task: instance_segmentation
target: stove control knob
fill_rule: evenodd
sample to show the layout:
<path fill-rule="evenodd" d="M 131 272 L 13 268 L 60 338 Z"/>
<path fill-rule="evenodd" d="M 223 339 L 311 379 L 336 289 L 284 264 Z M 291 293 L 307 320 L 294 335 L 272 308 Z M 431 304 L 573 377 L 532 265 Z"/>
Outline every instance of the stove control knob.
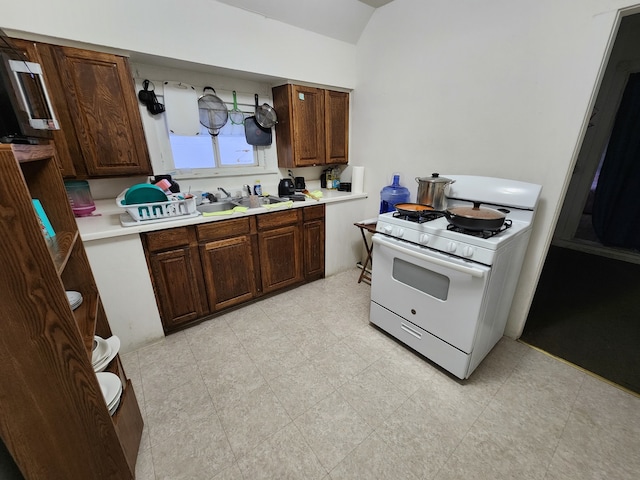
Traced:
<path fill-rule="evenodd" d="M 389 225 L 385 225 L 382 230 L 384 234 L 391 234 L 393 229 L 393 227 Z"/>
<path fill-rule="evenodd" d="M 465 257 L 472 257 L 475 251 L 473 247 L 469 246 L 465 246 L 462 251 L 462 255 Z"/>
<path fill-rule="evenodd" d="M 452 253 L 456 251 L 458 244 L 454 242 L 449 242 L 449 243 L 447 246 L 447 250 Z"/>
<path fill-rule="evenodd" d="M 430 239 L 428 234 L 421 234 L 419 238 L 419 242 L 424 245 L 428 244 L 429 240 Z"/>
<path fill-rule="evenodd" d="M 402 228 L 398 228 L 396 231 L 396 236 L 400 238 L 402 238 L 404 236 L 405 230 Z"/>

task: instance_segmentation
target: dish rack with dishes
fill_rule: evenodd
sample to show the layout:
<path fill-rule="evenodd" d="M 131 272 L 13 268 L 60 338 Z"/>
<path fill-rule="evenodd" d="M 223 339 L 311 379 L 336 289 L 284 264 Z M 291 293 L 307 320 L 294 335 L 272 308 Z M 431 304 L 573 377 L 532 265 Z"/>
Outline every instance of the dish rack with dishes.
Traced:
<path fill-rule="evenodd" d="M 125 199 L 128 189 L 119 194 L 116 199 L 116 203 L 120 208 L 124 208 L 133 221 L 138 222 L 153 220 L 164 220 L 187 215 L 194 216 L 200 214 L 196 209 L 196 197 L 185 198 L 181 193 L 167 197 L 167 201 L 149 202 L 128 204 Z"/>

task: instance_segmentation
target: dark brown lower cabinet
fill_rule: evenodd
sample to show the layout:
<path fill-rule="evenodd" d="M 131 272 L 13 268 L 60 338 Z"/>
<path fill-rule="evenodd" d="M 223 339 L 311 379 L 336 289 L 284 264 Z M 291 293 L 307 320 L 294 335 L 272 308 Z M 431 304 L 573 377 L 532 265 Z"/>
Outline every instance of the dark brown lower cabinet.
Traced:
<path fill-rule="evenodd" d="M 303 217 L 304 221 L 303 228 L 303 245 L 304 277 L 306 281 L 310 281 L 317 280 L 324 277 L 325 269 L 325 208 L 323 204 L 311 207 L 307 207 L 303 209 Z"/>
<path fill-rule="evenodd" d="M 204 292 L 201 264 L 194 232 L 189 226 L 142 234 L 143 241 L 155 294 L 164 330 L 167 333 L 185 324 L 206 316 L 209 312 L 209 307 Z"/>
<path fill-rule="evenodd" d="M 199 225 L 195 227 L 199 245 L 207 297 L 212 312 L 216 312 L 250 300 L 258 294 L 259 276 L 256 277 L 256 271 L 259 271 L 257 252 L 255 218 L 250 216 L 235 219 L 213 222 Z"/>
<path fill-rule="evenodd" d="M 207 313 L 199 294 L 196 282 L 200 281 L 194 273 L 192 251 L 190 247 L 181 248 L 155 254 L 150 257 L 151 267 L 156 284 L 157 293 L 165 323 L 172 326 L 176 326 L 199 318 Z"/>
<path fill-rule="evenodd" d="M 301 239 L 300 223 L 301 217 L 300 209 L 294 209 L 257 216 L 260 255 L 260 266 L 262 274 L 262 284 L 264 293 L 269 293 L 302 282 L 303 278 L 302 272 Z"/>
<path fill-rule="evenodd" d="M 218 311 L 252 299 L 256 296 L 257 291 L 254 270 L 254 256 L 251 235 L 241 236 L 203 243 L 200 248 L 206 286 L 207 297 L 213 311 Z"/>
<path fill-rule="evenodd" d="M 324 205 L 312 206 L 237 218 L 141 234 L 158 306 L 165 334 L 180 329 L 205 317 L 252 300 L 257 297 L 324 277 Z"/>

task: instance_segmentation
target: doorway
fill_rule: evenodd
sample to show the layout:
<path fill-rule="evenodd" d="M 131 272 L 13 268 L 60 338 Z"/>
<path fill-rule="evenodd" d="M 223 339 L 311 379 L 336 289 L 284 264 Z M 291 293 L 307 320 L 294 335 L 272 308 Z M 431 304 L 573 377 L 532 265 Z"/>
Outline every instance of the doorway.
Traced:
<path fill-rule="evenodd" d="M 623 111 L 629 101 L 628 88 L 634 75 L 640 78 L 640 13 L 622 18 L 618 32 L 574 170 L 552 241 L 525 326 L 521 340 L 566 360 L 632 391 L 640 393 L 640 253 L 637 249 L 605 244 L 602 239 L 602 204 L 597 204 L 599 189 L 601 202 L 603 188 L 597 189 L 604 166 L 617 161 L 614 155 L 607 155 L 609 144 L 614 145 L 614 125 L 619 128 L 618 112 Z M 632 202 L 640 213 L 640 194 Z M 601 208 L 595 213 L 601 217 L 593 227 L 594 208 Z M 628 218 L 629 223 L 640 224 L 640 218 Z M 640 139 L 640 126 L 634 135 Z"/>
<path fill-rule="evenodd" d="M 609 60 L 574 170 L 553 237 L 553 245 L 560 246 L 640 264 L 640 254 L 631 250 L 605 246 L 595 233 L 592 224 L 593 207 L 601 169 L 607 154 L 607 149 L 618 111 L 623 107 L 624 95 L 630 76 L 640 72 L 640 14 L 623 17 Z"/>

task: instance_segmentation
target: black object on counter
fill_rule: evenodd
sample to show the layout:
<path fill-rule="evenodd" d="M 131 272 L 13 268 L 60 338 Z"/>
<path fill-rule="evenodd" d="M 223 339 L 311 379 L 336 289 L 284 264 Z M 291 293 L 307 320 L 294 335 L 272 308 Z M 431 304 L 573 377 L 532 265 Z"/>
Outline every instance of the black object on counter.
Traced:
<path fill-rule="evenodd" d="M 302 194 L 293 194 L 288 196 L 289 200 L 296 201 L 304 201 L 306 200 L 306 196 Z"/>
<path fill-rule="evenodd" d="M 338 187 L 338 191 L 351 192 L 351 182 L 341 182 Z"/>
<path fill-rule="evenodd" d="M 284 178 L 280 180 L 278 187 L 278 197 L 289 197 L 295 193 L 295 188 L 293 180 L 290 178 Z"/>

